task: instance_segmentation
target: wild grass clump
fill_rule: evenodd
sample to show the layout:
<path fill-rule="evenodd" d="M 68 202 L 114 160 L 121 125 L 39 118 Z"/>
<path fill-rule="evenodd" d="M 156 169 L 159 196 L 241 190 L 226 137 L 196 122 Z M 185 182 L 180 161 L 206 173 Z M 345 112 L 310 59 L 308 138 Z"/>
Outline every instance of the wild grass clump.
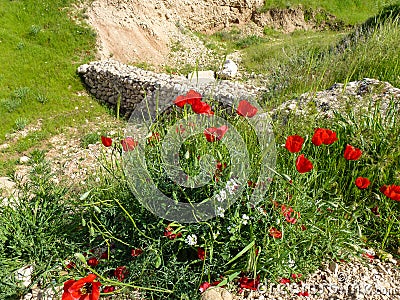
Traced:
<path fill-rule="evenodd" d="M 36 285 L 45 288 L 57 287 L 64 260 L 85 243 L 77 230 L 81 220 L 74 210 L 76 209 L 68 199 L 68 189 L 62 186 L 54 184 L 50 167 L 44 159 L 44 152 L 36 151 L 32 154 L 30 163 L 32 167 L 29 174 L 19 182 L 16 194 L 8 198 L 0 207 L 0 221 L 2 225 L 0 231 L 0 262 L 2 271 L 0 277 L 0 286 L 2 299 L 16 299 L 28 293 L 31 286 Z M 26 287 L 17 278 L 17 270 L 27 266 L 33 266 L 33 272 L 30 277 L 30 286 Z"/>

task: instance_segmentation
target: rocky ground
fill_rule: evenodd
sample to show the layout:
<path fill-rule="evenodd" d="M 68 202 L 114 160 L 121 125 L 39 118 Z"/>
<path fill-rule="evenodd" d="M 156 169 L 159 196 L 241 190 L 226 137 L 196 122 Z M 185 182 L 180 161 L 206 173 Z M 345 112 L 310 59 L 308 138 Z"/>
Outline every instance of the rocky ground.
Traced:
<path fill-rule="evenodd" d="M 161 70 L 168 66 L 173 68 L 188 65 L 197 66 L 201 69 L 220 64 L 222 57 L 214 50 L 207 48 L 200 38 L 192 32 L 210 34 L 220 31 L 240 30 L 244 35 L 262 35 L 265 27 L 271 28 L 284 32 L 292 32 L 297 29 L 306 30 L 340 26 L 333 15 L 326 14 L 326 22 L 315 21 L 318 11 L 307 12 L 301 7 L 286 9 L 276 9 L 262 12 L 263 0 L 226 0 L 222 1 L 204 0 L 195 1 L 181 0 L 169 0 L 165 1 L 155 0 L 140 1 L 136 0 L 96 0 L 83 2 L 78 9 L 82 10 L 88 22 L 95 30 L 98 36 L 99 59 L 103 59 L 111 57 L 125 63 L 138 63 L 146 67 L 151 67 L 156 70 Z"/>

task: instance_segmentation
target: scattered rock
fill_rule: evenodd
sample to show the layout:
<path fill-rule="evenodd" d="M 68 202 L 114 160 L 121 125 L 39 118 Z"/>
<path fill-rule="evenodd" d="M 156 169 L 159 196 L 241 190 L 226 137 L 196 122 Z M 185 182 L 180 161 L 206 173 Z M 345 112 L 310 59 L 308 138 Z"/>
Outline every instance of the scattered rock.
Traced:
<path fill-rule="evenodd" d="M 390 83 L 368 78 L 361 79 L 363 80 L 350 82 L 345 85 L 340 83 L 336 83 L 328 89 L 322 91 L 305 93 L 295 99 L 287 101 L 275 109 L 270 113 L 273 118 L 281 118 L 285 121 L 289 115 L 293 114 L 298 116 L 313 115 L 317 115 L 321 118 L 332 118 L 335 112 L 340 112 L 344 113 L 350 111 L 356 114 L 364 114 L 377 105 L 379 106 L 381 114 L 384 115 L 393 100 L 394 105 L 394 109 L 400 110 L 400 89 L 393 87 Z"/>
<path fill-rule="evenodd" d="M 7 149 L 9 146 L 9 144 L 5 143 L 0 145 L 0 150 L 5 149 Z"/>
<path fill-rule="evenodd" d="M 33 271 L 33 266 L 31 265 L 27 265 L 17 270 L 15 276 L 16 280 L 23 281 L 20 283 L 26 287 L 27 287 L 32 283 L 31 278 Z"/>

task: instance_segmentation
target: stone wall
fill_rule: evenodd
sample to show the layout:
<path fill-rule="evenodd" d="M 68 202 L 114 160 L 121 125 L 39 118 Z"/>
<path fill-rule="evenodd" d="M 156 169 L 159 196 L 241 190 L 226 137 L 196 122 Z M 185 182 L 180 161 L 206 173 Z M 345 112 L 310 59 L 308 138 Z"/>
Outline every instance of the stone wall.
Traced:
<path fill-rule="evenodd" d="M 182 76 L 161 74 L 126 65 L 114 60 L 102 60 L 83 65 L 78 68 L 78 72 L 89 91 L 93 95 L 102 103 L 106 104 L 115 108 L 120 94 L 121 100 L 120 115 L 128 119 L 137 106 L 148 104 L 152 108 L 157 107 L 157 111 L 162 111 L 170 107 L 174 100 L 178 95 L 185 94 L 188 90 L 193 89 L 199 92 L 205 97 L 211 96 L 215 99 L 226 104 L 232 103 L 234 100 L 254 98 L 260 96 L 261 90 L 253 86 L 246 86 L 233 82 L 225 80 L 217 81 L 190 80 Z"/>

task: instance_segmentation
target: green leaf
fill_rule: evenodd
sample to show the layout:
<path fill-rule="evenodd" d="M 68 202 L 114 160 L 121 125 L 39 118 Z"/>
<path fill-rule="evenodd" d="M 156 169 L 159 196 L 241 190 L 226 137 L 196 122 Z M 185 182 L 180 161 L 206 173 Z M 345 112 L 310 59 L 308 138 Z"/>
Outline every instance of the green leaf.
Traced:
<path fill-rule="evenodd" d="M 79 259 L 82 263 L 86 264 L 86 260 L 84 256 L 82 255 L 84 254 L 79 253 L 75 253 L 75 257 Z"/>
<path fill-rule="evenodd" d="M 227 284 L 227 283 L 232 281 L 234 279 L 240 275 L 241 271 L 237 271 L 239 272 L 236 272 L 230 275 L 218 284 L 217 286 L 223 286 Z"/>
<path fill-rule="evenodd" d="M 155 267 L 158 268 L 161 266 L 162 260 L 160 256 L 157 256 L 155 263 Z"/>
<path fill-rule="evenodd" d="M 86 192 L 82 195 L 81 194 L 80 200 L 82 201 L 86 199 L 89 195 L 91 192 L 91 190 L 90 190 Z"/>
<path fill-rule="evenodd" d="M 226 262 L 225 266 L 231 263 L 240 257 L 245 253 L 251 248 L 255 245 L 255 241 L 254 240 L 250 243 L 242 250 L 233 258 L 227 263 Z"/>

